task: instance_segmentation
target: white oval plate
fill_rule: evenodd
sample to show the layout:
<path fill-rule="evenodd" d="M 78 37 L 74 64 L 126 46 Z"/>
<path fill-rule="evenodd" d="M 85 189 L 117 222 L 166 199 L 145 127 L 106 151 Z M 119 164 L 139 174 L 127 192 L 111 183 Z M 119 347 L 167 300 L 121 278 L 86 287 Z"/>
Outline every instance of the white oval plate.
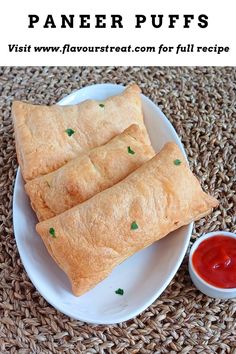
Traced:
<path fill-rule="evenodd" d="M 32 210 L 24 189 L 24 185 L 20 170 L 18 169 L 14 188 L 13 207 L 13 222 L 16 241 L 22 262 L 32 282 L 40 293 L 50 304 L 63 313 L 73 318 L 90 323 L 103 324 L 118 323 L 132 318 L 147 308 L 164 290 L 170 282 L 179 268 L 187 249 L 192 230 L 192 224 L 181 228 L 163 239 L 144 250 L 139 252 L 115 268 L 111 275 L 90 291 L 80 297 L 73 296 L 69 282 L 65 274 L 59 268 L 49 255 L 42 241 L 35 231 L 36 217 Z M 172 125 L 158 107 L 142 94 L 142 101 L 146 127 L 149 133 L 154 149 L 158 152 L 166 141 L 175 141 L 185 154 L 183 147 Z M 118 94 L 123 91 L 124 87 L 120 85 L 108 84 L 100 84 L 86 87 L 75 92 L 61 100 L 58 104 L 65 105 L 77 104 L 87 99 L 104 100 L 107 96 Z M 125 289 L 122 297 L 114 293 L 117 288 Z"/>

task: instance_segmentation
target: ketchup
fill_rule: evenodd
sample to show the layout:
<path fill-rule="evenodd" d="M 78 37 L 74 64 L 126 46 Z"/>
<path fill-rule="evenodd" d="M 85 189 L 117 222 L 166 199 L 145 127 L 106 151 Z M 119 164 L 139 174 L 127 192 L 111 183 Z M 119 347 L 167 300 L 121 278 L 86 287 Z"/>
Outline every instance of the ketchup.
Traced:
<path fill-rule="evenodd" d="M 221 288 L 236 288 L 236 239 L 232 238 L 232 237 L 216 235 L 205 240 L 201 242 L 193 254 L 192 258 L 192 262 L 195 269 L 199 276 L 208 283 L 214 286 Z"/>

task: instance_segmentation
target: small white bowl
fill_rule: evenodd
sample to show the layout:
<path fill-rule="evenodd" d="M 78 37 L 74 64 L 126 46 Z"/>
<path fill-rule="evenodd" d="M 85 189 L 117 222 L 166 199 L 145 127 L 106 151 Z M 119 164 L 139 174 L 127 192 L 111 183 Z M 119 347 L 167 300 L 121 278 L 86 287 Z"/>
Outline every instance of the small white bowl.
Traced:
<path fill-rule="evenodd" d="M 194 284 L 198 289 L 199 290 L 206 295 L 214 298 L 227 299 L 236 297 L 236 288 L 220 288 L 212 285 L 202 279 L 195 269 L 192 262 L 192 258 L 193 254 L 196 250 L 200 244 L 202 242 L 207 239 L 218 235 L 223 236 L 227 236 L 236 239 L 236 234 L 228 232 L 221 231 L 218 231 L 214 232 L 208 233 L 202 236 L 196 241 L 194 243 L 191 249 L 189 257 L 189 272 L 192 280 Z"/>

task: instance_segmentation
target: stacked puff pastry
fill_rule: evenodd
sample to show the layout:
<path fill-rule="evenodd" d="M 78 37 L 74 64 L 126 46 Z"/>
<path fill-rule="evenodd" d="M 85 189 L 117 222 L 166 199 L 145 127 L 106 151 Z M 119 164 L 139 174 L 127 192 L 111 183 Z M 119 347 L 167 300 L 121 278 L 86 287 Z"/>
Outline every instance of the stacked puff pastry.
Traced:
<path fill-rule="evenodd" d="M 25 188 L 40 222 L 36 225 L 36 229 L 54 260 L 70 279 L 73 293 L 78 296 L 88 291 L 110 274 L 113 268 L 127 258 L 178 228 L 202 217 L 218 205 L 216 199 L 203 192 L 198 181 L 191 172 L 179 148 L 173 143 L 166 144 L 160 153 L 155 156 L 144 125 L 139 86 L 131 85 L 124 90 L 121 95 L 110 97 L 102 102 L 88 100 L 73 106 L 38 106 L 15 101 L 12 110 L 15 131 L 16 149 L 21 171 L 26 182 Z"/>

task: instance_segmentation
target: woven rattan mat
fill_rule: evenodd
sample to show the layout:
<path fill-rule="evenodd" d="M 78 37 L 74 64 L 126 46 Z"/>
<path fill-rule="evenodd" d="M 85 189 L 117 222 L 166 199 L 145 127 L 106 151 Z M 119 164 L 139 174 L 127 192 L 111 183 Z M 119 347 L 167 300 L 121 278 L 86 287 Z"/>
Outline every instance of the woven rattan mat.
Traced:
<path fill-rule="evenodd" d="M 235 109 L 236 97 L 236 68 L 191 68 L 85 67 L 36 68 L 4 67 L 0 69 L 0 139 L 1 143 L 0 160 L 0 353 L 142 353 L 236 353 L 236 300 L 215 300 L 201 294 L 192 284 L 188 272 L 186 258 L 174 279 L 158 300 L 137 318 L 118 325 L 102 326 L 90 325 L 68 318 L 51 307 L 39 294 L 31 283 L 21 263 L 14 239 L 12 223 L 12 199 L 14 180 L 17 166 L 10 109 L 13 99 L 24 100 L 36 103 L 52 104 L 73 91 L 89 84 L 108 82 L 127 84 L 135 81 L 141 86 L 143 93 L 152 99 L 163 111 L 175 127 L 183 142 L 188 154 L 192 170 L 199 177 L 204 188 L 220 200 L 220 206 L 212 215 L 196 223 L 192 241 L 204 232 L 221 229 L 232 231 L 236 230 L 235 216 L 236 130 L 236 113 Z"/>

